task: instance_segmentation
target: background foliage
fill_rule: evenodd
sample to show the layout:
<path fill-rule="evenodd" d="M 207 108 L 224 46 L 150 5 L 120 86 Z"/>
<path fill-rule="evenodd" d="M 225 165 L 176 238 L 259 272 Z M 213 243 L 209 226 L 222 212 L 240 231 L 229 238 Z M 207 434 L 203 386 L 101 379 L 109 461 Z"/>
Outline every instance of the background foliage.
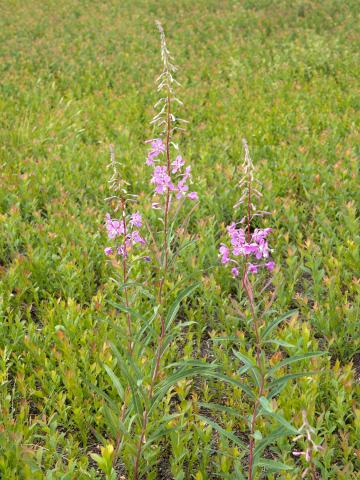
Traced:
<path fill-rule="evenodd" d="M 118 299 L 103 253 L 105 234 L 99 227 L 106 212 L 108 144 L 115 143 L 133 190 L 142 196 L 150 192 L 146 176 L 144 140 L 152 135 L 149 125 L 156 96 L 153 84 L 160 67 L 158 36 L 153 23 L 157 17 L 163 22 L 171 49 L 180 68 L 181 98 L 185 101 L 189 132 L 182 140 L 182 153 L 192 163 L 201 202 L 190 223 L 190 231 L 199 239 L 176 273 L 179 277 L 202 281 L 195 297 L 180 310 L 181 318 L 193 322 L 184 332 L 181 345 L 173 345 L 168 358 L 204 358 L 224 364 L 229 374 L 239 367 L 230 346 L 210 340 L 216 336 L 238 336 L 246 352 L 249 328 L 233 307 L 237 294 L 218 263 L 216 247 L 222 227 L 234 217 L 232 207 L 239 194 L 234 188 L 242 155 L 241 136 L 247 138 L 264 185 L 264 204 L 273 210 L 275 261 L 281 266 L 274 279 L 279 291 L 274 307 L 280 314 L 296 307 L 299 312 L 281 330 L 282 338 L 301 352 L 321 348 L 331 353 L 315 360 L 316 376 L 302 378 L 281 393 L 276 408 L 300 427 L 301 409 L 305 407 L 326 448 L 322 461 L 321 478 L 338 479 L 359 478 L 360 435 L 359 380 L 359 191 L 359 150 L 360 6 L 356 0 L 292 1 L 250 0 L 146 1 L 1 1 L 0 36 L 1 72 L 0 316 L 0 477 L 7 479 L 93 479 L 102 477 L 89 453 L 99 452 L 95 431 L 104 432 L 103 401 L 88 385 L 95 384 L 116 400 L 116 392 L 100 363 L 115 366 L 110 344 L 123 341 L 116 333 L 125 320 L 108 302 Z M 240 454 L 232 444 L 219 439 L 216 432 L 197 417 L 198 401 L 220 401 L 246 415 L 250 412 L 240 392 L 215 380 L 193 381 L 177 386 L 177 408 L 187 415 L 181 433 L 170 435 L 166 444 L 154 446 L 155 464 L 151 478 L 231 478 L 234 459 Z M 291 443 L 282 442 L 275 453 L 284 463 L 295 466 Z M 224 428 L 241 433 L 245 426 L 224 414 L 215 415 Z M 284 352 L 279 348 L 272 359 L 276 363 Z M 299 478 L 298 470 L 280 478 Z"/>

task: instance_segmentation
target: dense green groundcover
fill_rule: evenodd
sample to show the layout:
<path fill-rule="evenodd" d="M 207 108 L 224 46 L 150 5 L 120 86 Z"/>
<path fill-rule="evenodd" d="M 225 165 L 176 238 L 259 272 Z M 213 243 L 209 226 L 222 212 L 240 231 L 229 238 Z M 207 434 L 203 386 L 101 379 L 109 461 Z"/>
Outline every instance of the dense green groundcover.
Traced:
<path fill-rule="evenodd" d="M 201 200 L 188 228 L 197 240 L 189 254 L 180 261 L 176 276 L 201 281 L 197 294 L 181 311 L 183 317 L 193 322 L 184 332 L 181 345 L 173 345 L 167 354 L 166 362 L 180 358 L 203 358 L 223 364 L 229 374 L 239 366 L 228 345 L 211 342 L 211 336 L 239 336 L 240 348 L 246 350 L 249 331 L 234 307 L 237 293 L 227 272 L 218 266 L 217 247 L 240 192 L 234 189 L 242 156 L 241 137 L 246 136 L 264 186 L 264 203 L 272 212 L 274 256 L 278 266 L 273 280 L 279 291 L 273 308 L 279 313 L 298 308 L 298 313 L 280 329 L 280 336 L 300 351 L 323 349 L 330 353 L 311 362 L 319 374 L 297 380 L 283 391 L 277 401 L 277 409 L 299 427 L 303 407 L 323 443 L 321 479 L 359 479 L 360 445 L 359 368 L 360 361 L 359 282 L 359 183 L 358 168 L 360 149 L 360 5 L 358 0 L 222 0 L 108 0 L 104 1 L 82 0 L 1 0 L 0 32 L 1 72 L 0 163 L 0 479 L 102 479 L 89 453 L 98 451 L 96 432 L 106 432 L 101 407 L 104 401 L 90 386 L 96 384 L 116 400 L 116 392 L 100 363 L 114 364 L 109 342 L 125 342 L 116 332 L 126 319 L 108 303 L 118 298 L 104 254 L 105 233 L 101 226 L 106 212 L 108 144 L 115 143 L 132 190 L 148 203 L 149 172 L 144 165 L 146 150 L 143 141 L 151 135 L 149 123 L 157 97 L 153 83 L 161 68 L 155 19 L 161 19 L 173 54 L 179 67 L 180 95 L 185 104 L 183 115 L 191 123 L 180 144 L 185 157 L 193 166 L 195 184 Z M 239 452 L 194 416 L 197 400 L 224 402 L 246 415 L 250 408 L 241 393 L 214 380 L 193 380 L 178 386 L 179 408 L 187 411 L 188 422 L 162 445 L 154 446 L 155 461 L 151 478 L 232 478 L 232 462 Z M 277 458 L 296 469 L 273 478 L 291 479 L 301 477 L 301 465 L 296 466 L 291 439 L 277 444 Z M 246 432 L 244 423 L 219 413 L 217 419 L 227 430 Z M 280 346 L 274 361 L 282 354 Z"/>

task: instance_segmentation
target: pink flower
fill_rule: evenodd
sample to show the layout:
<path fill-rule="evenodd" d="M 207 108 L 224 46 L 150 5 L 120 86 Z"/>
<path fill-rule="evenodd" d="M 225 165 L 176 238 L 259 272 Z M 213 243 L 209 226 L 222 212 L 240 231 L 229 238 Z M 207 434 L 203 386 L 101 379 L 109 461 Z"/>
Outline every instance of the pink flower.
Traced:
<path fill-rule="evenodd" d="M 158 139 L 151 140 L 146 142 L 147 143 L 151 142 L 151 148 L 152 148 L 148 154 L 146 162 L 146 165 L 150 166 L 154 166 L 154 161 L 161 153 L 165 151 L 165 146 L 162 140 L 163 139 L 158 138 Z"/>
<path fill-rule="evenodd" d="M 228 247 L 225 244 L 221 244 L 219 251 L 219 253 L 221 257 L 221 263 L 226 264 L 230 262 L 229 253 L 230 252 Z"/>
<path fill-rule="evenodd" d="M 249 255 L 254 253 L 257 254 L 259 248 L 257 244 L 255 243 L 247 244 L 246 242 L 243 247 L 244 256 L 245 255 Z"/>
<path fill-rule="evenodd" d="M 188 191 L 189 187 L 185 184 L 183 180 L 179 182 L 177 186 L 177 193 L 176 198 L 178 199 L 182 197 Z"/>
<path fill-rule="evenodd" d="M 151 178 L 151 183 L 154 183 L 156 187 L 155 188 L 155 192 L 159 194 L 163 194 L 168 190 L 166 189 L 174 190 L 174 186 L 171 182 L 171 177 L 167 174 L 167 170 L 165 166 L 156 166 L 154 170 L 152 180 Z"/>
<path fill-rule="evenodd" d="M 108 239 L 112 239 L 123 234 L 124 232 L 124 228 L 123 223 L 116 220 L 111 219 L 110 215 L 106 213 L 106 226 L 108 234 Z"/>
<path fill-rule="evenodd" d="M 238 277 L 239 273 L 239 272 L 238 268 L 234 267 L 231 270 L 231 272 L 234 278 Z"/>
<path fill-rule="evenodd" d="M 244 254 L 244 247 L 242 246 L 237 246 L 239 247 L 234 247 L 232 252 L 234 256 L 243 256 Z"/>
<path fill-rule="evenodd" d="M 153 150 L 154 151 L 158 152 L 159 155 L 161 152 L 165 152 L 165 146 L 162 140 L 163 139 L 158 138 L 156 139 L 155 139 L 151 142 L 151 146 Z"/>
<path fill-rule="evenodd" d="M 250 263 L 248 265 L 248 272 L 251 273 L 256 273 L 254 274 L 258 273 L 258 266 L 254 264 Z"/>
<path fill-rule="evenodd" d="M 118 255 L 122 256 L 126 258 L 128 256 L 128 252 L 126 246 L 124 248 L 124 245 L 122 245 L 118 247 L 117 251 Z"/>
<path fill-rule="evenodd" d="M 139 227 L 139 229 L 142 225 L 142 218 L 140 213 L 136 212 L 131 215 L 130 223 L 132 226 Z"/>
<path fill-rule="evenodd" d="M 227 225 L 227 230 L 229 234 L 230 234 L 236 230 L 236 225 L 234 221 L 233 223 L 231 223 L 228 227 Z"/>
<path fill-rule="evenodd" d="M 299 456 L 305 455 L 305 452 L 299 451 L 293 451 L 292 453 L 293 455 L 298 457 Z"/>
<path fill-rule="evenodd" d="M 191 173 L 191 166 L 187 166 L 185 169 L 184 178 L 182 179 L 187 180 L 189 177 L 190 179 Z"/>
<path fill-rule="evenodd" d="M 133 231 L 131 235 L 131 241 L 136 244 L 136 243 L 145 244 L 146 244 L 145 240 L 141 237 L 138 231 Z"/>
<path fill-rule="evenodd" d="M 177 173 L 185 163 L 185 162 L 181 156 L 180 155 L 176 157 L 175 161 L 173 161 L 171 165 L 172 165 L 173 169 L 172 168 L 172 173 Z"/>
<path fill-rule="evenodd" d="M 268 242 L 264 240 L 261 240 L 258 245 L 258 249 L 256 253 L 256 258 L 259 259 L 264 258 L 268 258 L 269 255 Z"/>
<path fill-rule="evenodd" d="M 231 242 L 234 248 L 235 247 L 240 248 L 238 247 L 243 247 L 245 242 L 245 233 L 243 229 L 236 229 L 236 228 L 235 224 L 231 224 L 228 228 L 228 232 L 230 236 Z"/>
<path fill-rule="evenodd" d="M 227 263 L 234 260 L 230 257 L 242 257 L 259 260 L 263 258 L 268 258 L 270 253 L 269 246 L 266 237 L 270 234 L 272 230 L 271 228 L 261 229 L 255 229 L 251 236 L 251 240 L 247 242 L 247 231 L 243 228 L 237 228 L 237 224 L 234 222 L 227 226 L 227 232 L 230 238 L 231 247 L 222 259 L 222 263 Z M 264 264 L 257 264 L 250 262 L 248 264 L 248 273 L 258 273 L 258 269 L 264 267 L 271 271 L 275 268 L 275 263 L 271 261 Z"/>
<path fill-rule="evenodd" d="M 197 200 L 199 199 L 198 196 L 197 192 L 191 192 L 186 196 L 191 200 Z"/>
<path fill-rule="evenodd" d="M 113 249 L 110 247 L 106 247 L 104 250 L 105 255 L 109 256 L 113 254 Z"/>
<path fill-rule="evenodd" d="M 148 155 L 148 156 L 145 163 L 146 163 L 147 166 L 153 166 L 154 164 L 154 157 L 155 159 L 154 155 L 151 154 L 151 151 Z"/>
<path fill-rule="evenodd" d="M 274 270 L 275 266 L 275 262 L 271 261 L 269 263 L 268 261 L 265 265 L 265 266 L 270 272 Z"/>
<path fill-rule="evenodd" d="M 255 230 L 252 235 L 252 240 L 258 243 L 259 243 L 267 237 L 272 230 L 272 228 L 268 228 L 264 229 L 255 229 Z"/>

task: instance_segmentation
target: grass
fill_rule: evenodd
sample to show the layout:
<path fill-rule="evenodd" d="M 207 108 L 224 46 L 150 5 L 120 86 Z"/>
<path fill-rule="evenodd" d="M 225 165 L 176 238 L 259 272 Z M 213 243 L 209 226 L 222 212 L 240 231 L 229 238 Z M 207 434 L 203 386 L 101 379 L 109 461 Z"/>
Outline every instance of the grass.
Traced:
<path fill-rule="evenodd" d="M 89 453 L 98 452 L 96 432 L 106 432 L 101 399 L 90 387 L 95 384 L 117 398 L 101 363 L 113 364 L 110 342 L 125 342 L 117 333 L 126 320 L 108 303 L 118 298 L 104 254 L 105 234 L 100 227 L 106 213 L 108 144 L 116 144 L 132 189 L 143 197 L 150 192 L 146 169 L 144 140 L 152 135 L 149 124 L 156 99 L 153 83 L 160 69 L 158 36 L 153 22 L 159 17 L 163 23 L 178 66 L 189 133 L 182 139 L 182 152 L 192 165 L 201 202 L 189 225 L 198 242 L 177 269 L 178 277 L 202 282 L 194 300 L 183 307 L 182 316 L 193 323 L 184 332 L 181 346 L 172 345 L 167 359 L 202 357 L 221 362 L 230 374 L 238 366 L 229 346 L 210 341 L 213 337 L 237 335 L 245 351 L 250 328 L 236 313 L 234 306 L 238 294 L 218 262 L 217 247 L 224 225 L 230 223 L 238 193 L 234 188 L 242 155 L 241 137 L 246 136 L 264 186 L 264 202 L 273 212 L 275 259 L 280 266 L 273 280 L 279 291 L 273 308 L 281 314 L 293 308 L 299 311 L 281 330 L 281 337 L 300 351 L 323 349 L 331 354 L 315 360 L 316 376 L 302 378 L 285 389 L 277 400 L 279 410 L 300 427 L 303 407 L 326 447 L 320 464 L 321 479 L 359 479 L 360 451 L 359 365 L 360 361 L 359 284 L 359 150 L 360 6 L 356 0 L 311 0 L 177 1 L 128 0 L 99 2 L 85 0 L 37 1 L 1 1 L 0 38 L 1 68 L 0 316 L 0 477 L 6 479 L 101 479 Z M 250 411 L 240 392 L 213 380 L 198 385 L 195 380 L 177 386 L 178 404 L 189 420 L 163 444 L 154 445 L 154 465 L 147 478 L 232 478 L 233 458 L 240 454 L 231 443 L 220 440 L 214 452 L 214 432 L 196 416 L 197 401 L 218 401 L 222 398 L 245 416 Z M 291 441 L 278 444 L 276 456 L 296 469 L 277 478 L 300 478 L 300 466 L 291 455 Z M 225 428 L 244 432 L 244 424 L 223 414 L 217 417 Z"/>

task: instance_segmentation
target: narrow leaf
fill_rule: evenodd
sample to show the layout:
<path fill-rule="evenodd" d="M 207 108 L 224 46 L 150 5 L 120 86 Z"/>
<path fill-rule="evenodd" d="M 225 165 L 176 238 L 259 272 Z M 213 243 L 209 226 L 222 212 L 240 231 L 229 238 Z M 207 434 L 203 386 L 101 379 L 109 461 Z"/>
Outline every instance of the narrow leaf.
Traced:
<path fill-rule="evenodd" d="M 113 371 L 108 365 L 104 364 L 104 367 L 106 371 L 110 377 L 115 388 L 121 400 L 124 401 L 124 390 L 122 386 L 120 381 Z"/>
<path fill-rule="evenodd" d="M 177 296 L 175 300 L 171 306 L 167 314 L 165 321 L 166 328 L 168 329 L 174 320 L 178 311 L 180 304 L 184 298 L 185 298 L 190 295 L 193 291 L 199 287 L 199 283 L 190 286 L 183 289 Z"/>
<path fill-rule="evenodd" d="M 317 351 L 319 352 L 310 352 L 299 355 L 293 356 L 285 359 L 277 364 L 267 372 L 266 376 L 272 376 L 277 370 L 282 368 L 293 363 L 307 359 L 314 358 L 320 356 L 322 356 L 326 354 L 326 352 Z"/>
<path fill-rule="evenodd" d="M 298 310 L 292 310 L 277 318 L 265 327 L 265 330 L 261 333 L 261 337 L 263 341 L 267 339 L 272 331 L 282 322 L 288 318 L 294 315 L 297 311 Z"/>
<path fill-rule="evenodd" d="M 252 373 L 252 375 L 259 389 L 261 385 L 261 376 L 260 372 L 258 368 L 254 363 L 251 357 L 249 357 L 246 355 L 240 352 L 233 350 L 234 355 L 247 366 Z"/>
<path fill-rule="evenodd" d="M 215 422 L 201 415 L 196 415 L 197 417 L 205 422 L 219 432 L 220 434 L 234 443 L 242 449 L 248 449 L 248 446 L 243 442 L 235 435 L 231 432 L 226 431 L 226 430 Z"/>
<path fill-rule="evenodd" d="M 262 459 L 257 462 L 257 466 L 266 469 L 267 472 L 288 471 L 293 470 L 293 467 L 290 466 L 278 461 L 267 459 Z"/>
<path fill-rule="evenodd" d="M 210 403 L 200 402 L 198 404 L 199 406 L 207 409 L 212 410 L 223 412 L 229 415 L 231 415 L 237 418 L 245 419 L 245 417 L 239 413 L 236 409 L 227 406 L 214 403 Z"/>

